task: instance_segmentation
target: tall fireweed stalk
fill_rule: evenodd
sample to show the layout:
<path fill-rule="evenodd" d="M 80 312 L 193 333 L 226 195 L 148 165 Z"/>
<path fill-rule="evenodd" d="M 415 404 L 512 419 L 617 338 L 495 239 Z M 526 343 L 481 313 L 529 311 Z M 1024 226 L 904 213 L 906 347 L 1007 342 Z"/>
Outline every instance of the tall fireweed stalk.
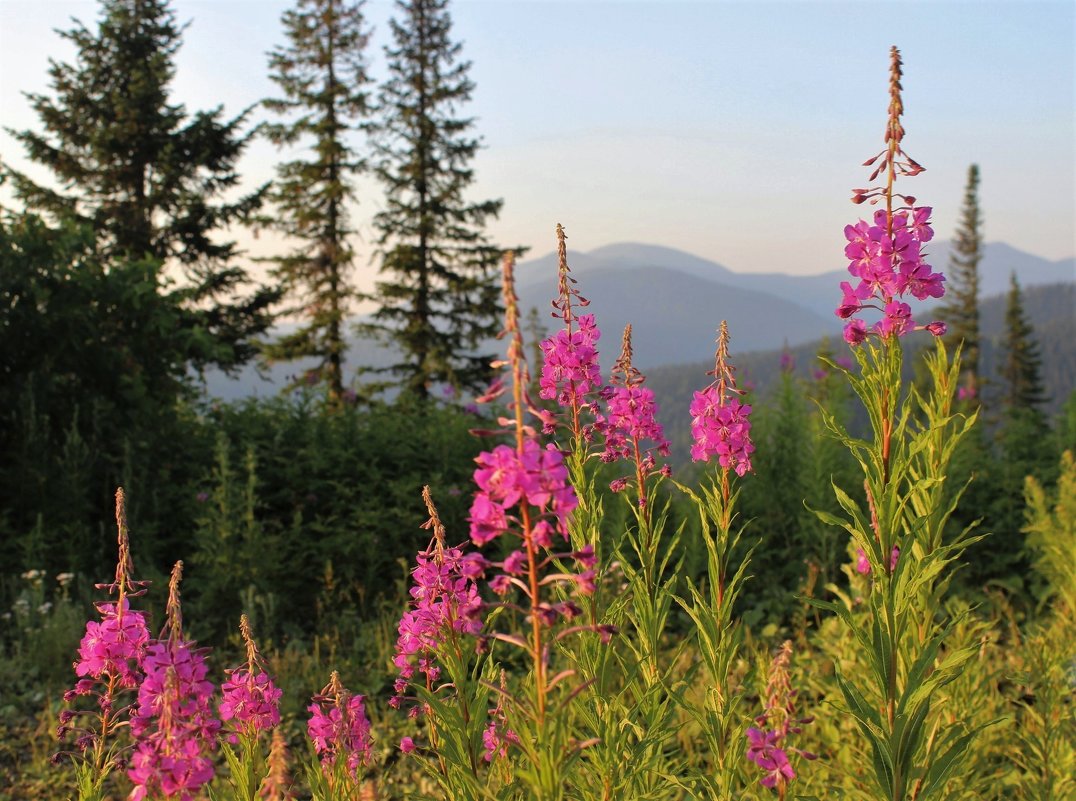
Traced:
<path fill-rule="evenodd" d="M 116 493 L 116 518 L 118 535 L 118 556 L 114 582 L 95 586 L 115 596 L 114 602 L 101 602 L 96 605 L 101 619 L 88 621 L 74 667 L 78 680 L 74 688 L 64 694 L 64 701 L 73 702 L 82 696 L 95 699 L 95 709 L 66 709 L 61 712 L 58 739 L 74 735 L 75 752 L 58 752 L 57 760 L 70 755 L 74 760 L 79 801 L 99 801 L 104 798 L 108 775 L 127 766 L 130 749 L 126 736 L 133 707 L 132 696 L 143 679 L 147 644 L 150 640 L 144 613 L 130 608 L 130 599 L 145 594 L 147 582 L 136 581 L 130 548 L 124 491 L 121 487 Z"/>
<path fill-rule="evenodd" d="M 731 800 L 742 796 L 750 779 L 744 754 L 749 738 L 744 699 L 747 692 L 738 664 L 742 659 L 743 631 L 732 610 L 742 588 L 751 554 L 736 557 L 744 528 L 737 520 L 738 482 L 752 471 L 751 405 L 744 402 L 744 391 L 737 386 L 735 370 L 729 357 L 730 332 L 724 320 L 718 330 L 714 369 L 708 373 L 714 379 L 705 389 L 695 392 L 690 406 L 693 460 L 714 465 L 705 475 L 698 493 L 682 485 L 678 485 L 692 500 L 699 515 L 701 533 L 707 556 L 705 581 L 698 585 L 688 580 L 686 595 L 677 600 L 693 622 L 704 673 L 699 682 L 705 689 L 701 703 L 686 706 L 700 730 L 712 762 L 711 768 L 696 772 L 696 797 Z"/>
<path fill-rule="evenodd" d="M 282 692 L 275 684 L 267 671 L 252 634 L 248 618 L 245 614 L 240 617 L 240 631 L 246 650 L 246 663 L 227 671 L 228 676 L 221 688 L 222 699 L 217 708 L 226 733 L 221 747 L 229 770 L 227 789 L 213 788 L 211 794 L 212 801 L 254 801 L 271 781 L 266 739 L 280 723 L 279 704 Z"/>
<path fill-rule="evenodd" d="M 137 741 L 127 773 L 134 786 L 128 801 L 165 797 L 192 801 L 213 778 L 215 770 L 211 753 L 215 750 L 221 725 L 213 713 L 214 686 L 207 678 L 206 650 L 186 638 L 184 632 L 179 588 L 184 563 L 176 562 L 170 578 L 165 624 L 160 635 L 147 646 L 143 666 L 145 674 L 138 691 L 138 707 L 131 719 L 131 730 Z"/>
<path fill-rule="evenodd" d="M 566 791 L 568 771 L 588 744 L 571 738 L 569 708 L 587 685 L 573 668 L 558 669 L 559 645 L 569 638 L 589 636 L 608 640 L 611 629 L 582 621 L 582 604 L 593 589 L 593 549 L 573 549 L 568 539 L 568 522 L 578 503 L 561 451 L 540 438 L 547 417 L 528 394 L 529 380 L 514 286 L 514 258 L 509 253 L 503 262 L 507 357 L 493 366 L 509 368 L 509 379 L 496 379 L 482 402 L 505 396 L 508 416 L 499 417 L 497 431 L 476 432 L 508 440 L 477 456 L 474 476 L 477 487 L 470 511 L 470 546 L 446 548 L 444 532 L 427 493 L 426 498 L 434 540 L 417 559 L 411 607 L 400 623 L 396 663 L 401 672 L 394 705 L 411 704 L 411 716 L 426 720 L 427 742 L 420 747 L 411 736 L 399 746 L 427 761 L 446 798 L 507 797 L 560 800 Z M 481 599 L 477 582 L 488 579 L 489 600 Z"/>
<path fill-rule="evenodd" d="M 564 228 L 557 225 L 558 296 L 552 303 L 554 316 L 563 326 L 540 345 L 544 358 L 540 382 L 542 399 L 555 400 L 559 408 L 544 415 L 544 430 L 561 442 L 578 504 L 567 526 L 573 548 L 593 554 L 594 566 L 586 572 L 591 591 L 583 603 L 583 619 L 591 626 L 617 630 L 619 634 L 609 645 L 596 638 L 571 639 L 560 650 L 565 661 L 580 676 L 591 677 L 589 687 L 575 706 L 575 736 L 593 744 L 584 750 L 573 780 L 573 793 L 582 799 L 672 798 L 682 791 L 667 778 L 678 773 L 683 759 L 675 742 L 679 724 L 672 685 L 683 682 L 677 673 L 680 648 L 665 643 L 666 624 L 673 604 L 671 589 L 676 580 L 675 560 L 679 531 L 666 538 L 667 505 L 661 498 L 660 485 L 670 469 L 659 461 L 668 456 L 669 445 L 656 418 L 657 403 L 641 372 L 632 363 L 631 327 L 627 326 L 608 386 L 603 384 L 597 346 L 602 334 L 593 315 L 577 313 L 589 305 L 570 274 Z M 606 525 L 606 486 L 626 505 L 628 525 Z"/>
<path fill-rule="evenodd" d="M 863 737 L 863 749 L 871 767 L 868 797 L 898 801 L 945 797 L 947 783 L 961 768 L 962 758 L 978 732 L 964 723 L 959 709 L 940 714 L 946 687 L 975 653 L 978 644 L 956 645 L 948 638 L 955 622 L 947 617 L 941 602 L 955 562 L 974 539 L 969 528 L 947 541 L 942 534 L 964 488 L 946 491 L 945 477 L 954 448 L 976 419 L 952 412 L 959 372 L 959 353 L 950 358 L 941 339 L 944 322 L 916 326 L 908 300 L 941 297 L 945 278 L 931 269 L 923 249 L 932 237 L 929 207 L 917 205 L 914 197 L 896 192 L 895 181 L 922 173 L 923 168 L 904 152 L 901 54 L 891 49 L 890 98 L 884 149 L 866 162 L 880 185 L 853 190 L 853 202 L 881 206 L 870 219 L 845 227 L 847 266 L 853 281 L 841 283 L 843 297 L 836 315 L 848 320 L 844 337 L 852 348 L 859 372 L 829 364 L 844 373 L 869 415 L 870 436 L 853 438 L 831 414 L 821 410 L 829 430 L 852 452 L 863 473 L 863 502 L 834 484 L 842 515 L 817 512 L 824 522 L 844 528 L 865 559 L 859 571 L 871 573 L 870 592 L 858 610 L 842 602 L 811 601 L 838 615 L 854 636 L 858 649 L 856 674 L 846 674 L 842 664 L 834 665 L 844 700 Z M 925 358 L 929 382 L 925 391 L 907 390 L 902 384 L 903 336 L 922 328 L 935 336 L 935 350 Z M 870 324 L 863 318 L 872 312 L 877 319 Z"/>
<path fill-rule="evenodd" d="M 675 602 L 674 590 L 679 579 L 682 556 L 680 527 L 670 530 L 669 505 L 661 487 L 672 472 L 666 462 L 670 445 L 657 418 L 658 404 L 641 371 L 633 363 L 632 325 L 628 324 L 623 332 L 619 357 L 613 366 L 598 429 L 604 444 L 598 460 L 627 473 L 611 481 L 610 490 L 620 495 L 629 512 L 626 528 L 611 537 L 617 546 L 611 551 L 624 576 L 618 604 L 611 606 L 612 621 L 622 631 L 614 655 L 620 680 L 615 707 L 617 712 L 603 729 L 606 756 L 620 760 L 619 775 L 621 786 L 616 793 L 603 786 L 602 798 L 626 796 L 651 799 L 675 798 L 683 791 L 666 777 L 683 773 L 683 758 L 676 737 L 679 728 L 677 695 L 686 685 L 681 658 L 689 641 L 670 641 L 666 633 Z M 624 731 L 614 734 L 610 726 L 618 726 Z M 631 755 L 626 765 L 624 754 Z"/>
<path fill-rule="evenodd" d="M 527 668 L 522 676 L 507 668 L 505 690 L 497 686 L 499 727 L 515 736 L 503 753 L 512 760 L 514 780 L 529 798 L 555 800 L 565 797 L 570 773 L 581 752 L 594 743 L 574 738 L 571 723 L 573 705 L 590 681 L 571 666 L 560 668 L 558 656 L 569 641 L 589 637 L 607 642 L 615 631 L 609 626 L 584 620 L 582 605 L 594 591 L 595 559 L 593 548 L 572 549 L 568 525 L 579 499 L 570 481 L 563 452 L 551 443 L 543 443 L 531 420 L 546 421 L 526 391 L 530 384 L 514 282 L 514 256 L 508 254 L 503 265 L 506 359 L 495 364 L 509 369 L 509 383 L 502 385 L 509 415 L 499 421 L 510 444 L 500 445 L 476 457 L 475 481 L 478 487 L 471 509 L 471 541 L 479 547 L 498 539 L 509 555 L 494 565 L 502 571 L 490 581 L 490 588 L 502 599 L 491 609 L 488 636 L 497 647 L 507 647 L 506 660 L 523 661 Z M 495 386 L 492 396 L 503 391 Z"/>

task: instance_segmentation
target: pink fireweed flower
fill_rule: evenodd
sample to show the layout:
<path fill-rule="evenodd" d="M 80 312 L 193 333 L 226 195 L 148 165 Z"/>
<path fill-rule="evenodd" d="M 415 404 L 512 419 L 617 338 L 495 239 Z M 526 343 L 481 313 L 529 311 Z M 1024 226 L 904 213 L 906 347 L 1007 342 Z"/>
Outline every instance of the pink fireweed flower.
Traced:
<path fill-rule="evenodd" d="M 308 734 L 311 739 L 324 771 L 328 773 L 338 760 L 344 760 L 348 772 L 353 779 L 358 777 L 359 768 L 369 764 L 372 758 L 372 742 L 370 732 L 370 723 L 365 713 L 364 696 L 352 695 L 340 682 L 338 673 L 334 671 L 327 686 L 314 699 L 307 709 L 311 714 L 308 724 Z"/>
<path fill-rule="evenodd" d="M 244 613 L 240 620 L 240 628 L 247 651 L 247 661 L 245 665 L 227 671 L 228 677 L 222 686 L 222 700 L 218 708 L 221 719 L 226 722 L 234 720 L 237 727 L 249 735 L 254 735 L 272 728 L 280 723 L 279 702 L 283 691 L 276 686 L 265 669 L 251 632 L 248 618 Z"/>
<path fill-rule="evenodd" d="M 670 443 L 665 439 L 662 425 L 656 421 L 657 405 L 653 391 L 645 386 L 619 386 L 613 388 L 607 403 L 607 416 L 601 428 L 606 438 L 605 452 L 602 457 L 603 461 L 614 461 L 618 459 L 631 459 L 634 455 L 633 443 L 652 441 L 659 455 L 668 457 Z"/>
<path fill-rule="evenodd" d="M 409 681 L 413 679 L 417 670 L 425 676 L 428 687 L 441 675 L 435 655 L 444 642 L 459 635 L 477 636 L 482 631 L 485 605 L 479 594 L 477 582 L 491 565 L 481 554 L 464 554 L 460 548 L 446 548 L 444 542 L 445 532 L 427 486 L 423 488 L 423 499 L 431 516 L 423 527 L 434 531 L 430 545 L 417 555 L 417 564 L 412 573 L 411 604 L 399 622 L 394 664 L 400 671 L 391 705 L 398 708 L 402 705 Z"/>
<path fill-rule="evenodd" d="M 865 575 L 871 572 L 871 568 L 869 560 L 865 551 L 861 548 L 857 548 L 856 552 L 857 556 L 855 566 L 856 571 L 861 574 Z"/>
<path fill-rule="evenodd" d="M 561 453 L 551 444 L 543 448 L 535 439 L 527 438 L 523 441 L 522 453 L 506 445 L 499 445 L 491 451 L 482 453 L 475 459 L 479 466 L 474 475 L 478 489 L 471 509 L 471 539 L 477 545 L 482 545 L 508 530 L 513 523 L 508 514 L 510 508 L 521 502 L 537 507 L 542 515 L 548 515 L 554 523 L 556 531 L 567 539 L 567 520 L 578 503 L 574 490 L 568 481 L 568 472 Z"/>
<path fill-rule="evenodd" d="M 843 337 L 847 343 L 853 346 L 859 345 L 866 340 L 868 334 L 866 324 L 862 319 L 854 319 L 845 325 L 842 333 Z"/>
<path fill-rule="evenodd" d="M 88 621 L 79 649 L 79 659 L 75 664 L 75 673 L 82 679 L 68 695 L 72 697 L 89 693 L 93 684 L 86 677 L 111 685 L 107 695 L 116 690 L 136 687 L 142 678 L 141 665 L 147 643 L 150 639 L 144 614 L 130 609 L 129 598 L 144 594 L 147 582 L 135 581 L 132 577 L 134 570 L 129 544 L 123 488 L 116 492 L 116 515 L 118 534 L 118 554 L 115 578 L 111 584 L 97 584 L 96 588 L 118 593 L 117 603 L 97 603 L 96 607 L 101 617 L 101 621 Z"/>
<path fill-rule="evenodd" d="M 693 461 L 708 461 L 716 456 L 722 469 L 732 469 L 741 477 L 752 469 L 750 456 L 756 450 L 750 436 L 750 420 L 751 406 L 740 402 L 742 391 L 737 388 L 733 368 L 728 357 L 729 334 L 726 321 L 721 321 L 714 370 L 707 374 L 715 376 L 715 382 L 705 389 L 694 393 L 690 409 L 693 442 L 691 454 Z"/>
<path fill-rule="evenodd" d="M 486 762 L 491 762 L 496 758 L 507 758 L 509 746 L 519 744 L 519 737 L 512 730 L 507 728 L 503 720 L 491 719 L 483 734 L 484 758 Z"/>
<path fill-rule="evenodd" d="M 743 476 L 752 469 L 750 455 L 755 450 L 750 437 L 750 421 L 751 405 L 743 404 L 736 398 L 727 399 L 723 405 L 718 387 L 710 387 L 700 392 L 695 392 L 690 408 L 692 420 L 691 428 L 694 441 L 690 452 L 694 461 L 707 461 L 716 456 L 721 467 L 734 469 L 738 475 Z"/>
<path fill-rule="evenodd" d="M 789 759 L 790 753 L 809 760 L 817 758 L 812 753 L 788 746 L 786 742 L 791 735 L 800 734 L 803 725 L 811 722 L 812 718 L 796 718 L 795 713 L 796 691 L 792 689 L 790 675 L 792 648 L 790 641 L 786 641 L 779 650 L 772 663 L 769 671 L 764 712 L 755 719 L 759 727 L 751 727 L 746 734 L 748 741 L 747 758 L 764 770 L 760 783 L 765 787 L 778 789 L 782 798 L 788 785 L 796 776 Z"/>
<path fill-rule="evenodd" d="M 863 303 L 870 297 L 870 283 L 860 282 L 854 289 L 848 281 L 841 282 L 840 287 L 844 294 L 841 305 L 837 309 L 836 314 L 843 319 L 847 319 L 856 313 L 863 307 Z"/>
<path fill-rule="evenodd" d="M 923 245 L 932 240 L 934 233 L 930 223 L 931 207 L 915 205 L 915 198 L 893 193 L 892 186 L 897 176 L 914 176 L 924 169 L 904 152 L 901 144 L 905 130 L 898 120 L 903 107 L 899 97 L 900 59 L 894 47 L 893 54 L 893 80 L 891 86 L 890 120 L 886 132 L 886 149 L 865 163 L 874 167 L 870 180 L 874 181 L 884 171 L 887 175 L 885 186 L 853 190 L 853 202 L 859 204 L 869 200 L 871 204 L 884 200 L 887 208 L 876 211 L 870 222 L 863 220 L 845 227 L 845 256 L 848 260 L 848 271 L 857 282 L 841 282 L 843 298 L 835 313 L 843 319 L 853 318 L 867 306 L 883 310 L 884 316 L 869 329 L 862 320 L 854 319 L 844 328 L 844 338 L 850 345 L 858 346 L 871 334 L 886 338 L 904 335 L 915 328 L 910 309 L 901 299 L 906 295 L 922 300 L 943 297 L 945 276 L 934 272 L 923 251 Z M 894 199 L 902 200 L 905 206 L 894 209 Z"/>
<path fill-rule="evenodd" d="M 144 661 L 145 677 L 139 688 L 137 710 L 131 719 L 131 730 L 137 742 L 127 773 L 134 786 L 128 801 L 138 801 L 156 795 L 177 796 L 183 801 L 191 801 L 214 776 L 214 767 L 211 755 L 221 724 L 213 715 L 212 702 L 214 686 L 207 678 L 208 671 L 204 650 L 183 638 L 179 591 L 183 562 L 176 562 L 170 582 L 165 629 L 160 638 L 148 644 Z"/>
<path fill-rule="evenodd" d="M 575 318 L 579 328 L 574 331 L 561 330 L 540 344 L 544 358 L 540 382 L 540 397 L 547 399 L 555 398 L 562 407 L 570 408 L 600 388 L 602 381 L 596 344 L 601 334 L 595 322 L 594 315 L 586 314 Z"/>
<path fill-rule="evenodd" d="M 634 481 L 638 494 L 638 507 L 645 510 L 648 503 L 646 479 L 653 474 L 670 475 L 670 469 L 666 464 L 658 468 L 655 456 L 668 457 L 671 446 L 664 436 L 663 428 L 656 418 L 658 408 L 652 390 L 644 386 L 645 377 L 632 363 L 632 327 L 629 323 L 623 333 L 621 353 L 612 371 L 612 386 L 603 393 L 607 406 L 606 416 L 598 419 L 596 427 L 605 437 L 605 448 L 600 457 L 603 462 L 611 462 L 621 459 L 634 463 L 635 469 Z M 631 479 L 623 477 L 611 481 L 610 488 L 615 492 L 623 491 L 629 484 Z"/>
<path fill-rule="evenodd" d="M 896 301 L 891 301 L 885 305 L 883 318 L 875 326 L 875 330 L 885 337 L 895 334 L 901 336 L 914 328 L 915 324 L 911 317 L 911 309 L 908 304 Z"/>
<path fill-rule="evenodd" d="M 222 701 L 219 706 L 219 713 L 223 721 L 235 720 L 240 727 L 254 733 L 269 730 L 280 723 L 279 704 L 282 690 L 276 687 L 271 677 L 265 672 L 252 673 L 242 668 L 232 670 L 222 687 Z"/>
<path fill-rule="evenodd" d="M 751 726 L 747 732 L 749 746 L 746 754 L 747 758 L 766 771 L 760 782 L 764 787 L 771 788 L 775 787 L 779 781 L 786 784 L 796 777 L 795 773 L 789 762 L 786 751 L 778 747 L 781 737 L 777 731 L 764 731 Z"/>
<path fill-rule="evenodd" d="M 80 751 L 92 750 L 94 755 L 87 758 L 96 761 L 111 749 L 110 739 L 117 729 L 127 724 L 131 705 L 120 702 L 121 693 L 135 689 L 143 677 L 143 662 L 149 637 L 144 613 L 131 609 L 129 598 L 144 594 L 147 582 L 135 581 L 132 577 L 134 570 L 129 543 L 123 489 L 116 492 L 116 510 L 118 554 L 114 582 L 95 585 L 117 595 L 115 603 L 99 603 L 95 605 L 102 619 L 88 621 L 78 652 L 79 658 L 74 667 L 78 680 L 63 696 L 65 703 L 87 695 L 95 695 L 98 711 L 89 715 L 65 708 L 61 713 L 57 736 L 61 740 L 70 732 L 75 734 L 75 747 Z M 82 725 L 71 725 L 78 717 Z"/>
<path fill-rule="evenodd" d="M 601 386 L 602 380 L 596 345 L 601 335 L 592 314 L 576 315 L 575 308 L 589 306 L 589 301 L 580 295 L 570 274 L 567 259 L 566 236 L 562 225 L 558 224 L 556 230 L 558 245 L 558 298 L 552 302 L 553 316 L 562 320 L 565 326 L 551 337 L 540 343 L 543 359 L 539 396 L 546 399 L 556 399 L 559 405 L 570 414 L 569 426 L 574 437 L 582 437 L 589 441 L 593 435 L 593 426 L 581 423 L 581 412 L 585 409 L 596 414 L 595 395 Z M 541 414 L 544 433 L 554 433 L 557 418 L 550 414 Z M 531 408 L 538 414 L 542 410 Z"/>
<path fill-rule="evenodd" d="M 75 664 L 75 671 L 77 676 L 106 681 L 113 676 L 121 688 L 135 688 L 143 677 L 140 668 L 149 638 L 144 614 L 130 609 L 128 600 L 124 598 L 117 611 L 117 604 L 100 603 L 97 607 L 102 617 L 101 621 L 88 621 L 79 648 L 79 660 Z M 76 686 L 76 694 L 82 694 Z"/>

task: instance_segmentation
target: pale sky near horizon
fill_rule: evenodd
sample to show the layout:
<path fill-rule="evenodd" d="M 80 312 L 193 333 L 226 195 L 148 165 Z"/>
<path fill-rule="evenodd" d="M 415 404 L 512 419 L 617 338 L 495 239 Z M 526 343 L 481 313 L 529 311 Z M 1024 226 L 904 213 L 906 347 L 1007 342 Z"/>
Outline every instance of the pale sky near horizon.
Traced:
<path fill-rule="evenodd" d="M 530 245 L 532 257 L 552 251 L 554 224 L 564 223 L 572 250 L 587 251 L 613 242 L 634 241 L 677 247 L 743 272 L 816 273 L 844 266 L 842 228 L 861 214 L 849 201 L 851 187 L 864 185 L 869 171 L 859 165 L 881 148 L 887 103 L 888 47 L 896 43 L 904 56 L 905 149 L 928 170 L 902 187 L 935 210 L 937 236 L 948 239 L 956 226 L 968 164 L 980 164 L 985 236 L 1050 259 L 1076 256 L 1076 2 L 935 2 L 868 0 L 845 2 L 730 2 L 457 0 L 451 4 L 455 38 L 462 41 L 477 89 L 464 112 L 474 117 L 485 147 L 474 163 L 477 175 L 472 198 L 503 197 L 504 212 L 488 231 L 498 245 Z M 231 115 L 276 92 L 268 80 L 265 53 L 283 42 L 280 15 L 293 4 L 279 0 L 173 0 L 179 22 L 188 22 L 172 95 L 192 112 L 222 104 Z M 99 5 L 91 0 L 0 0 L 0 123 L 15 129 L 38 127 L 22 92 L 48 92 L 47 59 L 71 60 L 73 50 L 52 29 L 69 29 L 72 16 L 93 27 Z M 374 273 L 367 263 L 374 236 L 368 219 L 382 204 L 377 185 L 365 184 L 353 219 L 364 241 L 356 243 L 365 283 Z M 375 77 L 382 77 L 392 3 L 380 0 L 366 6 L 374 31 L 370 56 Z M 258 142 L 239 165 L 248 186 L 270 179 L 282 154 Z M 11 136 L 0 131 L 0 158 L 35 175 Z M 264 234 L 258 241 L 240 237 L 253 255 L 279 252 L 278 243 Z"/>

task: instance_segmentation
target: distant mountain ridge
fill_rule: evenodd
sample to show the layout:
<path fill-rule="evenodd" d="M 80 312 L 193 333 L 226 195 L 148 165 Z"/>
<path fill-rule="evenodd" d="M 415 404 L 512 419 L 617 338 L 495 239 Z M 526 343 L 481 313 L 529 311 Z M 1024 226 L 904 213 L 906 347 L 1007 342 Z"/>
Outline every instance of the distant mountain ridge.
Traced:
<path fill-rule="evenodd" d="M 779 272 L 757 273 L 738 273 L 719 263 L 669 247 L 635 243 L 617 243 L 583 253 L 568 253 L 569 265 L 576 278 L 588 279 L 590 274 L 608 269 L 623 271 L 662 268 L 710 280 L 726 286 L 765 292 L 804 307 L 829 320 L 840 299 L 839 282 L 850 279 L 846 269 L 839 267 L 826 273 L 803 276 Z M 1076 257 L 1052 261 L 999 242 L 985 244 L 983 259 L 980 265 L 981 295 L 985 297 L 1006 292 L 1010 273 L 1015 271 L 1023 287 L 1076 281 Z M 550 254 L 520 263 L 518 270 L 520 287 L 542 281 L 555 292 L 557 261 L 556 253 Z M 927 245 L 928 260 L 936 271 L 947 272 L 952 244 L 949 240 L 934 240 Z M 842 264 L 843 256 L 839 249 L 834 250 L 834 264 Z"/>
<path fill-rule="evenodd" d="M 668 268 L 653 266 L 642 269 L 600 267 L 586 272 L 579 285 L 591 304 L 584 312 L 594 314 L 602 333 L 599 350 L 604 366 L 609 367 L 618 355 L 621 335 L 626 325 L 632 323 L 634 359 L 637 365 L 644 367 L 703 359 L 713 350 L 717 326 L 725 318 L 742 339 L 761 349 L 778 347 L 785 341 L 798 342 L 813 338 L 833 327 L 833 322 L 803 306 L 762 290 L 733 286 Z M 553 297 L 545 280 L 527 283 L 521 280 L 518 290 L 521 308 L 549 309 Z M 556 322 L 546 317 L 548 327 L 554 327 Z"/>
<path fill-rule="evenodd" d="M 737 273 L 718 263 L 669 247 L 623 242 L 584 253 L 569 252 L 569 265 L 604 335 L 598 346 L 606 369 L 619 353 L 621 331 L 626 323 L 632 323 L 636 362 L 643 368 L 708 361 L 712 355 L 716 328 L 722 319 L 729 320 L 735 352 L 762 351 L 814 341 L 823 336 L 839 336 L 841 321 L 832 313 L 839 300 L 839 282 L 848 278 L 844 269 L 813 276 Z M 983 297 L 1007 292 L 1010 271 L 1015 271 L 1025 289 L 1048 284 L 1071 283 L 1076 277 L 1076 259 L 1050 261 L 999 242 L 987 244 L 981 268 Z M 244 367 L 234 379 L 212 371 L 205 376 L 208 396 L 229 399 L 277 393 L 291 377 L 300 374 L 313 362 L 301 361 L 274 365 L 262 373 L 254 366 Z M 547 331 L 557 324 L 547 315 L 558 288 L 556 253 L 519 263 L 517 270 L 518 293 L 523 311 L 536 308 Z M 346 368 L 352 372 L 360 365 L 376 367 L 391 364 L 394 355 L 378 343 L 350 337 Z M 949 242 L 930 242 L 934 268 L 944 271 L 948 264 Z M 489 342 L 489 353 L 500 353 L 501 344 Z"/>

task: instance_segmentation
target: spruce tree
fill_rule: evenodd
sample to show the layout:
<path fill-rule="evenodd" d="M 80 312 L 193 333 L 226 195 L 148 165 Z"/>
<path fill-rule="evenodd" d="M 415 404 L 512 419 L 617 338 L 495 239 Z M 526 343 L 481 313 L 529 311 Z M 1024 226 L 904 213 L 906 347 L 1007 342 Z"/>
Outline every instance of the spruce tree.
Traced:
<path fill-rule="evenodd" d="M 394 44 L 386 48 L 389 76 L 379 93 L 380 118 L 375 129 L 376 173 L 386 190 L 385 208 L 375 219 L 381 253 L 380 275 L 374 296 L 380 307 L 363 330 L 393 342 L 400 354 L 399 361 L 387 368 L 406 392 L 424 399 L 432 383 L 443 382 L 464 388 L 478 388 L 489 378 L 489 358 L 476 351 L 499 330 L 501 309 L 495 274 L 503 250 L 489 243 L 482 231 L 486 222 L 500 213 L 502 200 L 471 201 L 463 196 L 475 178 L 470 164 L 481 143 L 471 132 L 474 120 L 458 116 L 458 109 L 470 99 L 474 85 L 468 77 L 470 62 L 460 60 L 461 45 L 451 40 L 451 23 L 446 0 L 397 0 L 398 17 L 389 22 Z"/>
<path fill-rule="evenodd" d="M 1040 374 L 1041 360 L 1033 329 L 1024 309 L 1020 287 L 1013 273 L 1007 304 L 1000 365 L 1002 414 L 998 437 L 1001 458 L 998 473 L 998 490 L 987 516 L 993 532 L 989 564 L 976 568 L 991 573 L 993 577 L 1020 583 L 1028 572 L 1028 561 L 1020 531 L 1024 523 L 1024 486 L 1027 475 L 1049 484 L 1056 467 L 1057 457 L 1047 419 L 1041 408 L 1046 398 Z"/>
<path fill-rule="evenodd" d="M 952 347 L 963 343 L 962 360 L 961 394 L 969 398 L 977 398 L 981 390 L 980 371 L 980 339 L 979 302 L 980 286 L 979 267 L 982 257 L 981 215 L 978 198 L 980 178 L 978 165 L 969 166 L 961 217 L 954 239 L 950 262 L 946 295 L 948 299 L 939 311 L 939 315 L 948 325 L 947 341 Z"/>
<path fill-rule="evenodd" d="M 226 121 L 221 108 L 189 115 L 183 106 L 168 102 L 182 31 L 166 0 L 103 0 L 96 31 L 80 23 L 60 34 L 78 49 L 74 63 L 50 62 L 51 95 L 28 95 L 44 131 L 10 131 L 25 147 L 31 160 L 51 170 L 60 189 L 38 185 L 21 172 L 3 170 L 26 207 L 58 219 L 91 224 L 101 258 L 112 260 L 154 259 L 162 266 L 147 279 L 154 292 L 165 294 L 186 312 L 182 324 L 188 332 L 186 359 L 198 366 L 210 363 L 232 366 L 249 358 L 254 352 L 247 339 L 268 327 L 267 309 L 275 294 L 264 289 L 238 302 L 231 297 L 246 280 L 245 271 L 235 265 L 236 243 L 214 241 L 213 231 L 246 220 L 263 199 L 260 191 L 228 203 L 221 196 L 237 186 L 236 164 L 249 138 L 241 132 L 247 114 Z M 169 265 L 180 265 L 187 280 L 176 289 L 162 272 Z"/>
<path fill-rule="evenodd" d="M 305 318 L 301 327 L 264 349 L 270 360 L 288 360 L 310 356 L 318 357 L 321 363 L 307 374 L 327 384 L 331 399 L 339 400 L 343 390 L 342 363 L 346 346 L 342 328 L 354 294 L 350 279 L 354 253 L 347 241 L 354 232 L 349 225 L 347 203 L 357 201 L 354 180 L 367 166 L 348 140 L 368 115 L 367 67 L 365 53 L 369 37 L 364 27 L 363 3 L 340 0 L 299 0 L 296 10 L 287 10 L 282 18 L 289 44 L 270 53 L 271 79 L 281 88 L 284 98 L 264 101 L 266 108 L 293 119 L 265 128 L 275 145 L 293 145 L 302 140 L 310 145 L 309 156 L 279 165 L 277 185 L 271 196 L 279 212 L 273 225 L 299 244 L 290 254 L 276 258 L 274 274 L 293 303 L 287 311 Z"/>
<path fill-rule="evenodd" d="M 980 290 L 979 264 L 982 258 L 982 218 L 978 198 L 980 175 L 978 166 L 973 164 L 968 169 L 962 213 L 954 238 L 949 264 L 946 298 L 937 315 L 948 324 L 947 345 L 961 348 L 961 372 L 958 398 L 968 412 L 979 409 L 984 381 L 980 375 L 981 343 L 979 300 Z M 984 518 L 984 510 L 990 509 L 1002 490 L 998 468 L 991 456 L 991 447 L 981 421 L 957 445 L 950 464 L 949 492 L 962 494 L 962 499 L 949 521 L 949 530 L 953 537 L 969 527 L 983 523 L 988 531 L 993 530 L 996 521 Z M 1013 563 L 1015 556 L 1009 555 L 1002 559 L 997 558 L 998 544 L 989 538 L 968 548 L 969 567 L 959 578 L 975 588 L 997 577 Z"/>
<path fill-rule="evenodd" d="M 1041 406 L 1046 400 L 1045 392 L 1041 378 L 1041 357 L 1038 343 L 1035 338 L 1032 326 L 1024 310 L 1022 292 L 1014 272 L 1010 280 L 1010 291 L 1007 297 L 1005 328 L 1001 345 L 1003 354 L 999 370 L 1002 381 L 1002 402 L 1005 410 L 1035 410 L 1041 415 Z"/>

